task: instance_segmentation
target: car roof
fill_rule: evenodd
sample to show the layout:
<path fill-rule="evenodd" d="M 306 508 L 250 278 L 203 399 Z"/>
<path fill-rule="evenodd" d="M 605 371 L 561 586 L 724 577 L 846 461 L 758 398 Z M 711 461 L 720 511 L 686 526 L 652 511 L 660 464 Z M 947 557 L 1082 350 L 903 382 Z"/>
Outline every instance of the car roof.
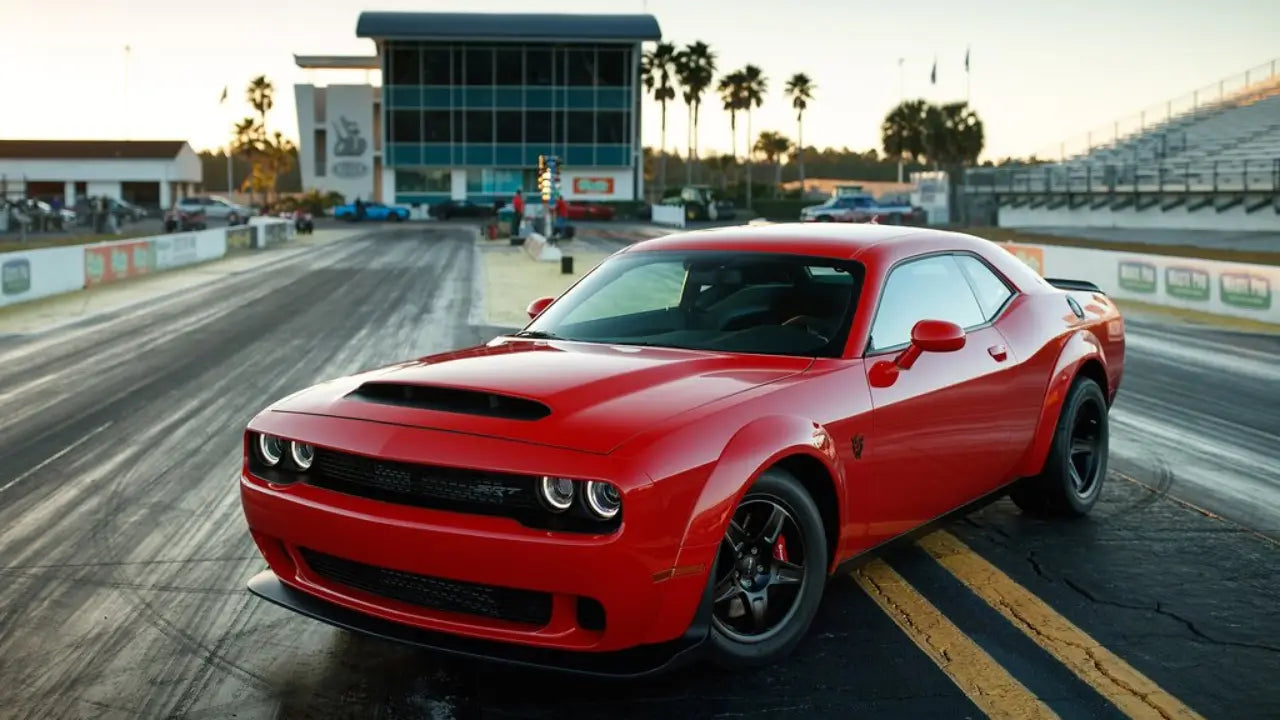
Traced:
<path fill-rule="evenodd" d="M 778 223 L 766 225 L 740 225 L 680 232 L 639 242 L 630 247 L 630 251 L 683 250 L 738 250 L 756 252 L 776 252 L 811 255 L 847 259 L 881 243 L 910 236 L 937 236 L 942 239 L 956 234 L 916 227 L 867 224 L 800 223 Z"/>
<path fill-rule="evenodd" d="M 886 272 L 900 260 L 928 253 L 954 251 L 974 253 L 984 257 L 1023 292 L 1039 292 L 1048 287 L 1033 270 L 997 243 L 965 233 L 910 226 L 881 225 L 866 223 L 792 223 L 761 225 L 740 225 L 680 232 L 639 242 L 626 248 L 623 252 L 640 252 L 670 250 L 722 250 L 806 255 L 856 261 L 873 271 Z"/>

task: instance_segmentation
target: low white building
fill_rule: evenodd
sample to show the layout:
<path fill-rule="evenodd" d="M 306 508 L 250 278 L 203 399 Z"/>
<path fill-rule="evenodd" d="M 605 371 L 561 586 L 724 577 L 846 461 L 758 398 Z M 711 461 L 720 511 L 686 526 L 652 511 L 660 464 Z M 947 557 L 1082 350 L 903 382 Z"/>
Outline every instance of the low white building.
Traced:
<path fill-rule="evenodd" d="M 57 199 L 67 206 L 75 205 L 76 198 L 106 196 L 149 208 L 168 208 L 175 199 L 196 193 L 203 181 L 201 160 L 187 141 L 47 140 L 0 140 L 0 196 L 12 200 L 28 197 L 51 201 Z"/>

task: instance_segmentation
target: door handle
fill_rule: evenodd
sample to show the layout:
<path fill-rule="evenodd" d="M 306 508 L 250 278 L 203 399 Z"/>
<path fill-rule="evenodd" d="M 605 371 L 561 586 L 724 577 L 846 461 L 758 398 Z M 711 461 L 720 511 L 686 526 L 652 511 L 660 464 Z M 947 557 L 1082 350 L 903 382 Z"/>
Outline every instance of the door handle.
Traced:
<path fill-rule="evenodd" d="M 1007 347 L 1003 345 L 995 345 L 988 348 L 988 352 L 996 361 L 1001 362 L 1007 359 L 1008 353 Z"/>

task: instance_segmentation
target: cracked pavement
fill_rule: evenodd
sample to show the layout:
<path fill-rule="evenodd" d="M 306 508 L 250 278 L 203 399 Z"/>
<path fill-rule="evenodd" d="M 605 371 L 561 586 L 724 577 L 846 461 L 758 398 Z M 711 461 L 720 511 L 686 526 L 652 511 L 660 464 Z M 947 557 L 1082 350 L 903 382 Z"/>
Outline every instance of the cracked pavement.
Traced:
<path fill-rule="evenodd" d="M 0 458 L 0 649 L 0 716 L 7 718 L 614 718 L 807 717 L 957 718 L 989 715 L 957 683 L 1020 695 L 1019 685 L 1060 718 L 1125 717 L 1125 700 L 1112 702 L 1084 679 L 1086 661 L 1156 715 L 1173 716 L 1159 694 L 1138 683 L 1136 672 L 1205 718 L 1280 718 L 1280 544 L 1273 540 L 1280 525 L 1280 425 L 1279 340 L 1138 321 L 1113 433 L 1112 473 L 1094 516 L 1074 523 L 1026 518 L 1004 499 L 945 526 L 972 554 L 924 541 L 884 553 L 883 562 L 918 599 L 901 605 L 919 630 L 936 631 L 934 653 L 924 651 L 853 576 L 833 578 L 809 635 L 788 663 L 761 671 L 726 673 L 700 667 L 638 683 L 590 681 L 438 658 L 421 651 L 336 630 L 248 596 L 243 582 L 263 566 L 244 528 L 235 487 L 242 424 L 265 403 L 323 378 L 486 339 L 494 330 L 467 324 L 475 293 L 472 242 L 460 229 L 407 227 L 315 249 L 262 271 L 231 277 L 217 287 L 170 297 L 110 319 L 0 343 Z M 985 656 L 1017 683 L 995 672 L 956 679 Z M 1072 649 L 1080 636 L 1045 611 L 1047 607 L 1098 644 Z M 999 589 L 1008 605 L 984 600 Z"/>

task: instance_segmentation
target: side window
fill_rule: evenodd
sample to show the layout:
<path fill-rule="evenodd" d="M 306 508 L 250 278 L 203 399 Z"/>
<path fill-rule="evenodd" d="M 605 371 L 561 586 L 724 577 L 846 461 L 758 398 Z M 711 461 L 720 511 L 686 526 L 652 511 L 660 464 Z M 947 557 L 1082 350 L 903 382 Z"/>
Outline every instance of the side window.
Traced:
<path fill-rule="evenodd" d="M 925 319 L 951 321 L 966 329 L 986 322 L 983 313 L 955 257 L 947 254 L 913 261 L 900 265 L 891 272 L 885 284 L 871 332 L 871 350 L 880 350 L 909 343 L 914 324 Z"/>
<path fill-rule="evenodd" d="M 972 282 L 973 289 L 983 313 L 985 320 L 989 321 L 996 315 L 1013 293 L 1003 280 L 998 276 L 983 262 L 977 258 L 969 255 L 961 255 L 956 258 Z"/>

